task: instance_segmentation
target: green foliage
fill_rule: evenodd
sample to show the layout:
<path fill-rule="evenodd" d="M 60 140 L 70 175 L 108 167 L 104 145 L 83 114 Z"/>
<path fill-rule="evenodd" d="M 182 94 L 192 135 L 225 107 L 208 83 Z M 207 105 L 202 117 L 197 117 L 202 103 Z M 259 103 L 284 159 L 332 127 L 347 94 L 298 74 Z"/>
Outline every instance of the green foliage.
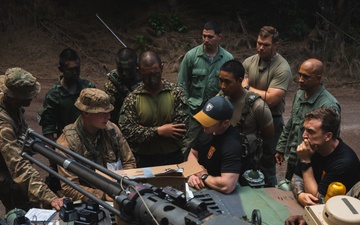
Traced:
<path fill-rule="evenodd" d="M 136 43 L 134 45 L 134 49 L 141 52 L 145 50 L 146 48 L 147 42 L 148 42 L 146 38 L 142 35 L 137 35 L 136 38 Z"/>
<path fill-rule="evenodd" d="M 149 20 L 149 24 L 151 28 L 155 30 L 158 36 L 160 36 L 165 32 L 165 28 L 166 18 L 164 15 L 158 14 L 154 14 L 156 15 L 151 16 Z"/>
<path fill-rule="evenodd" d="M 171 16 L 170 20 L 170 24 L 171 30 L 178 32 L 184 32 L 188 29 L 184 22 L 183 22 L 181 17 L 177 15 L 173 15 L 175 16 Z"/>
<path fill-rule="evenodd" d="M 163 14 L 153 14 L 149 19 L 149 24 L 152 29 L 154 29 L 158 36 L 160 36 L 165 33 L 166 30 L 171 31 L 181 32 L 185 32 L 188 28 L 187 27 L 180 16 L 178 15 L 173 15 L 167 16 Z"/>

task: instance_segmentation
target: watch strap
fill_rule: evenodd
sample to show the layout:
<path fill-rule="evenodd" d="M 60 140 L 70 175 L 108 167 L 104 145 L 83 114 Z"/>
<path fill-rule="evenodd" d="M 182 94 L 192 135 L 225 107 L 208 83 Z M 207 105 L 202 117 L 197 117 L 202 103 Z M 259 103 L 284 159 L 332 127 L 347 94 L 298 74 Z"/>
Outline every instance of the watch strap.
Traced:
<path fill-rule="evenodd" d="M 208 175 L 209 174 L 204 174 L 201 176 L 201 180 L 204 181 L 207 179 Z"/>
<path fill-rule="evenodd" d="M 302 171 L 304 171 L 310 168 L 311 166 L 312 168 L 312 163 L 311 162 L 307 163 L 301 162 L 300 165 Z"/>

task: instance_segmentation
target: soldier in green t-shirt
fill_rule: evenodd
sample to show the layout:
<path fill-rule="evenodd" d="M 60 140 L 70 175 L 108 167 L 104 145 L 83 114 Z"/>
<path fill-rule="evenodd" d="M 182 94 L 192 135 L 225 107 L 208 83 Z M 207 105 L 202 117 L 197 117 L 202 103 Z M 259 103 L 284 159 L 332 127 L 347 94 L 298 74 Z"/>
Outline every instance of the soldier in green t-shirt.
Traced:
<path fill-rule="evenodd" d="M 263 154 L 260 160 L 260 167 L 265 176 L 265 181 L 267 185 L 272 186 L 276 185 L 277 181 L 276 176 L 276 169 L 275 152 L 277 142 L 284 126 L 284 121 L 282 115 L 285 110 L 285 96 L 287 92 L 290 81 L 292 77 L 289 63 L 277 52 L 279 45 L 279 33 L 273 26 L 265 26 L 260 29 L 257 40 L 257 54 L 249 57 L 244 60 L 243 65 L 245 69 L 245 78 L 242 83 L 242 86 L 252 92 L 259 94 L 263 100 L 267 103 L 270 108 L 273 118 L 275 132 L 273 138 L 263 142 Z"/>

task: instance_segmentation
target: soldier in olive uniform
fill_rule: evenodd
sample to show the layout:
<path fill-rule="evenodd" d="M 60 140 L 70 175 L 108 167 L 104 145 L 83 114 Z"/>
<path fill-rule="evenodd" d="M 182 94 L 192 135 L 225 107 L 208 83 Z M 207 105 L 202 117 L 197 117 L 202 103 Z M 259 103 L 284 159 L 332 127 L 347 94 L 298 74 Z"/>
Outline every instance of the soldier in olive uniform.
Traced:
<path fill-rule="evenodd" d="M 81 91 L 80 95 L 74 105 L 82 112 L 74 123 L 65 127 L 62 135 L 58 138 L 57 143 L 98 164 L 107 167 L 121 164 L 123 169 L 127 169 L 136 168 L 135 159 L 128 144 L 117 125 L 109 121 L 110 117 L 110 113 L 114 107 L 110 102 L 110 98 L 104 91 L 94 88 L 86 88 Z M 105 200 L 111 200 L 103 191 L 93 188 L 79 177 L 59 166 L 58 167 L 59 173 L 74 183 L 80 186 L 97 197 Z M 67 196 L 75 200 L 87 200 L 86 196 L 62 182 L 61 183 L 62 192 Z M 59 150 L 56 150 L 70 159 L 70 156 Z M 122 169 L 118 165 L 116 169 Z"/>
<path fill-rule="evenodd" d="M 15 207 L 27 210 L 34 207 L 53 207 L 59 210 L 63 203 L 62 198 L 59 198 L 43 183 L 38 171 L 33 168 L 29 161 L 21 157 L 22 147 L 18 145 L 17 140 L 21 134 L 25 132 L 27 128 L 27 124 L 24 119 L 23 115 L 24 111 L 23 107 L 28 107 L 35 96 L 40 92 L 41 86 L 30 73 L 20 68 L 19 67 L 7 69 L 4 79 L 4 83 L 0 86 L 3 92 L 0 98 L 0 149 L 1 153 L 0 158 L 0 198 L 7 212 Z"/>

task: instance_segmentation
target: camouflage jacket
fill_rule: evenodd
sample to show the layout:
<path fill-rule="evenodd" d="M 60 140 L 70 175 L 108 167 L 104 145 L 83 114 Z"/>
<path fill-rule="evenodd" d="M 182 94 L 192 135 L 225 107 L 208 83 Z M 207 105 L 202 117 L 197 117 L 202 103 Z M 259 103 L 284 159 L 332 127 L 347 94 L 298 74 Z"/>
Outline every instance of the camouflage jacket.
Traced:
<path fill-rule="evenodd" d="M 158 135 L 157 128 L 162 125 L 170 123 L 177 124 L 188 124 L 189 107 L 187 103 L 186 94 L 183 89 L 174 84 L 163 79 L 163 88 L 156 97 L 152 97 L 144 88 L 144 84 L 142 82 L 125 100 L 122 109 L 121 109 L 119 122 L 120 128 L 133 151 L 141 155 L 166 155 L 178 151 L 181 147 L 182 141 L 181 139 L 175 140 L 168 137 L 162 137 Z"/>
<path fill-rule="evenodd" d="M 65 127 L 62 135 L 58 138 L 57 143 L 75 152 L 80 155 L 105 167 L 107 167 L 107 163 L 116 163 L 119 159 L 121 161 L 123 169 L 130 169 L 136 167 L 135 159 L 127 142 L 120 131 L 120 130 L 113 122 L 108 122 L 106 130 L 101 130 L 97 139 L 103 138 L 102 140 L 103 146 L 102 150 L 95 159 L 91 155 L 85 145 L 81 142 L 79 134 L 76 129 L 76 122 Z M 99 198 L 102 198 L 104 194 L 101 190 L 93 188 L 71 172 L 67 171 L 62 167 L 58 166 L 58 170 L 59 174 L 65 177 L 75 184 L 79 185 L 87 191 L 93 194 Z M 70 197 L 74 200 L 87 200 L 86 196 L 62 182 L 61 183 L 62 190 L 66 197 Z M 72 157 L 59 150 L 56 151 L 64 155 L 68 158 L 72 158 Z M 100 144 L 100 141 L 96 142 Z"/>
<path fill-rule="evenodd" d="M 73 123 L 80 114 L 79 110 L 73 105 L 80 94 L 81 90 L 85 88 L 93 88 L 96 86 L 89 81 L 79 78 L 76 90 L 74 94 L 69 93 L 60 83 L 61 77 L 48 92 L 45 97 L 42 108 L 38 112 L 38 122 L 42 127 L 42 134 L 52 134 L 56 133 L 58 138 L 60 136 L 64 127 L 69 124 Z"/>
<path fill-rule="evenodd" d="M 19 184 L 24 191 L 24 195 L 27 195 L 30 201 L 39 203 L 43 205 L 49 206 L 52 200 L 58 197 L 43 183 L 38 171 L 33 168 L 29 161 L 25 159 L 20 155 L 22 150 L 17 141 L 18 137 L 28 128 L 23 116 L 24 110 L 20 108 L 14 111 L 11 111 L 4 102 L 3 95 L 0 99 L 0 149 L 1 153 L 0 157 L 0 188 L 4 188 L 1 185 L 7 179 L 13 179 L 13 181 Z"/>
<path fill-rule="evenodd" d="M 138 78 L 131 80 L 127 83 L 122 80 L 121 74 L 118 74 L 117 69 L 113 69 L 108 75 L 108 79 L 110 79 L 105 83 L 104 87 L 104 91 L 110 96 L 110 101 L 113 106 L 114 106 L 114 110 L 111 113 L 111 119 L 110 119 L 113 123 L 118 124 L 118 122 L 120 114 L 120 110 L 123 104 L 123 102 L 126 96 L 130 93 L 139 85 L 140 81 Z"/>

